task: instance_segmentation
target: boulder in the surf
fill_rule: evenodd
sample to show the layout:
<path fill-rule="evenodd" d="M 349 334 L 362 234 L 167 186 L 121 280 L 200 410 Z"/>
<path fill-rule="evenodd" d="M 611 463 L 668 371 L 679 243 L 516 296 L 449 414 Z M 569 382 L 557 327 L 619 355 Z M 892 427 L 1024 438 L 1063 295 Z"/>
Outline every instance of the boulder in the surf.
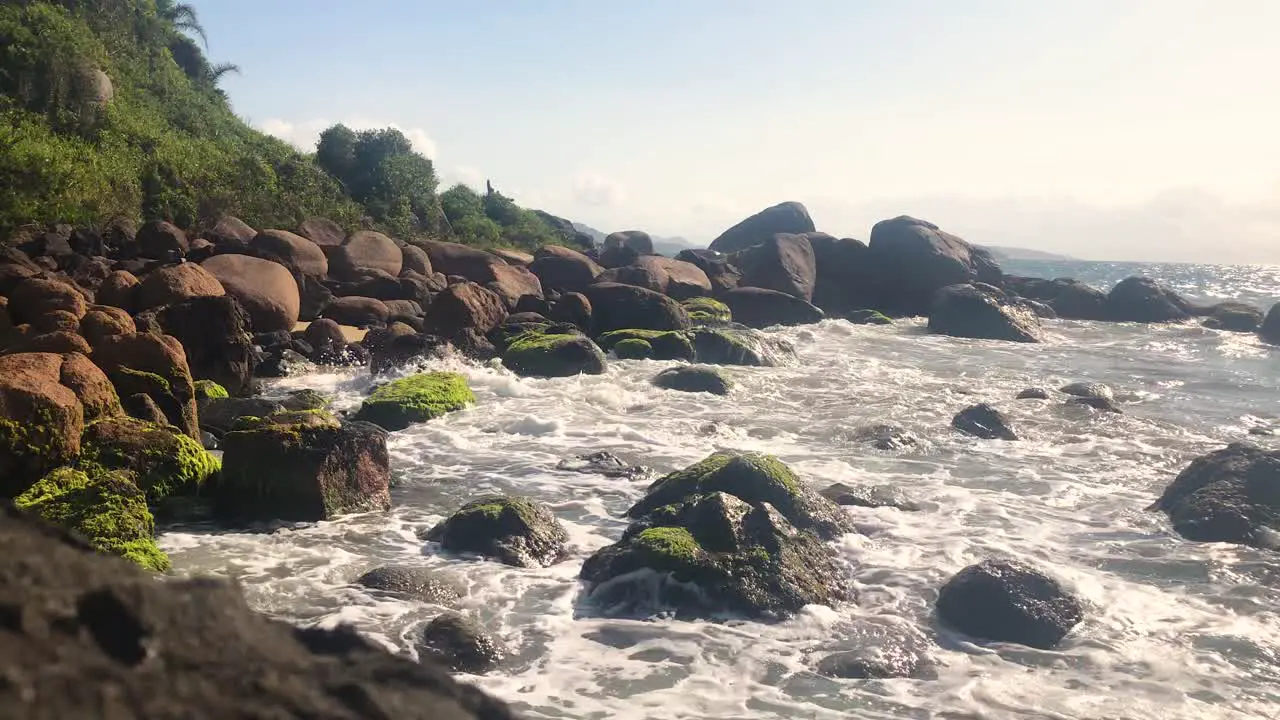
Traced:
<path fill-rule="evenodd" d="M 1234 302 L 1224 302 L 1216 305 L 1209 309 L 1210 315 L 1201 323 L 1207 328 L 1232 332 L 1249 333 L 1257 331 L 1264 321 L 1264 315 L 1258 308 L 1244 303 Z"/>
<path fill-rule="evenodd" d="M 421 566 L 405 565 L 388 565 L 372 569 L 364 573 L 355 580 L 355 584 L 374 590 L 436 605 L 451 606 L 457 603 L 462 597 L 462 591 L 457 583 L 437 570 Z"/>
<path fill-rule="evenodd" d="M 770 289 L 755 287 L 738 287 L 723 294 L 720 299 L 729 307 L 735 321 L 752 328 L 765 328 L 777 325 L 790 326 L 817 323 L 825 317 L 824 312 L 802 298 Z"/>
<path fill-rule="evenodd" d="M 1059 318 L 1075 320 L 1109 320 L 1107 305 L 1107 294 L 1080 281 L 1070 278 L 1048 279 L 1029 277 L 1005 276 L 1004 287 L 1019 297 L 1044 303 L 1053 310 Z"/>
<path fill-rule="evenodd" d="M 845 319 L 852 324 L 859 325 L 889 325 L 893 324 L 893 320 L 880 312 L 875 310 L 865 309 L 851 310 L 845 315 Z"/>
<path fill-rule="evenodd" d="M 477 675 L 485 673 L 497 667 L 507 655 L 508 651 L 503 644 L 486 630 L 475 618 L 455 612 L 449 612 L 434 618 L 423 630 L 417 649 L 422 658 L 446 667 L 452 671 Z"/>
<path fill-rule="evenodd" d="M 982 403 L 965 408 L 954 416 L 952 422 L 952 427 L 961 433 L 983 439 L 1015 440 L 1019 439 L 1008 418 L 1005 414 L 990 404 Z"/>
<path fill-rule="evenodd" d="M 1093 382 L 1081 381 L 1068 384 L 1060 388 L 1059 391 L 1070 396 L 1084 398 L 1099 398 L 1109 400 L 1115 400 L 1114 390 L 1106 384 Z"/>
<path fill-rule="evenodd" d="M 1192 305 L 1178 294 L 1152 278 L 1136 277 L 1125 278 L 1112 289 L 1107 298 L 1107 306 L 1110 320 L 1121 322 L 1152 323 L 1175 322 L 1186 320 L 1191 316 L 1193 309 Z"/>
<path fill-rule="evenodd" d="M 533 330 L 515 337 L 507 346 L 501 361 L 509 369 L 519 375 L 529 377 L 568 377 L 580 375 L 599 375 L 605 372 L 607 361 L 601 348 L 588 338 L 575 332 L 569 333 L 544 332 Z"/>
<path fill-rule="evenodd" d="M 598 474 L 606 477 L 635 479 L 643 477 L 648 472 L 644 467 L 636 465 L 630 465 L 614 454 L 606 451 L 599 451 L 592 453 L 579 455 L 569 459 L 561 460 L 556 466 L 557 470 L 587 474 Z"/>
<path fill-rule="evenodd" d="M 1201 542 L 1224 542 L 1280 549 L 1280 451 L 1262 449 L 1248 444 L 1236 443 L 1193 460 L 1166 488 L 1159 499 L 1149 509 L 1163 511 L 1169 518 L 1175 531 L 1189 540 Z"/>
<path fill-rule="evenodd" d="M 1047 389 L 1039 387 L 1031 387 L 1021 391 L 1016 395 L 1016 399 L 1021 400 L 1027 400 L 1031 399 L 1046 400 L 1051 397 Z"/>
<path fill-rule="evenodd" d="M 475 397 L 464 377 L 457 373 L 439 372 L 429 372 L 414 375 L 389 382 L 376 389 L 362 404 L 355 416 L 356 420 L 370 422 L 388 431 L 402 430 L 415 423 L 425 422 L 442 416 L 447 413 L 459 410 L 475 402 Z"/>
<path fill-rule="evenodd" d="M 476 554 L 518 567 L 545 567 L 560 561 L 566 555 L 567 532 L 547 507 L 523 497 L 509 496 L 487 496 L 468 503 L 448 518 L 430 529 L 425 535 L 426 540 L 439 543 L 443 549 L 451 552 Z"/>
<path fill-rule="evenodd" d="M 639 340 L 649 345 L 652 351 L 649 357 L 659 360 L 693 360 L 696 354 L 689 334 L 683 331 L 666 331 L 635 329 L 625 329 L 604 333 L 596 338 L 601 349 L 607 352 L 614 351 L 619 343 L 634 340 Z"/>
<path fill-rule="evenodd" d="M 709 245 L 710 250 L 725 253 L 731 253 L 758 245 L 778 233 L 808 233 L 816 230 L 814 223 L 803 203 L 788 201 L 767 208 L 743 220 L 725 231 Z"/>
<path fill-rule="evenodd" d="M 684 392 L 707 393 L 718 395 L 728 395 L 733 385 L 721 372 L 712 367 L 692 365 L 682 365 L 664 370 L 654 377 L 653 384 L 660 388 Z"/>
<path fill-rule="evenodd" d="M 784 365 L 794 360 L 796 354 L 790 344 L 779 338 L 744 326 L 734 324 L 716 328 L 704 327 L 695 328 L 690 332 L 697 362 L 706 364 L 769 367 Z"/>
<path fill-rule="evenodd" d="M 739 251 L 730 256 L 730 260 L 742 273 L 739 287 L 754 287 L 768 289 L 784 293 L 808 302 L 812 301 L 817 278 L 817 268 L 813 249 L 807 236 L 803 234 L 775 234 L 759 244 Z"/>
<path fill-rule="evenodd" d="M 944 287 L 981 280 L 974 258 L 974 248 L 966 241 L 942 230 L 932 223 L 907 216 L 901 216 L 876 223 L 871 232 L 868 256 L 869 271 L 876 283 L 877 307 L 902 315 L 923 315 L 928 313 L 937 291 Z"/>
<path fill-rule="evenodd" d="M 936 604 L 937 615 L 942 624 L 973 638 L 993 642 L 1014 643 L 1040 649 L 1055 649 L 1085 615 L 1082 601 L 1042 569 L 1018 560 L 988 559 L 960 571 L 941 588 Z"/>
<path fill-rule="evenodd" d="M 593 324 L 595 333 L 603 333 L 615 330 L 632 329 L 661 330 L 687 330 L 690 326 L 690 320 L 687 312 L 676 300 L 648 289 L 619 283 L 603 282 L 591 285 L 584 290 L 593 312 Z"/>
<path fill-rule="evenodd" d="M 851 485 L 843 483 L 835 483 L 822 490 L 820 494 L 838 505 L 872 508 L 889 507 L 904 511 L 919 511 L 922 507 L 899 488 L 893 485 L 881 484 L 876 485 L 864 484 Z"/>
<path fill-rule="evenodd" d="M 1258 330 L 1259 337 L 1263 342 L 1274 345 L 1280 345 L 1280 303 L 1276 303 L 1270 310 Z"/>
<path fill-rule="evenodd" d="M 1095 410 L 1119 414 L 1123 412 L 1114 400 L 1106 397 L 1069 397 L 1065 404 L 1070 407 L 1087 407 Z"/>
<path fill-rule="evenodd" d="M 929 313 L 928 324 L 929 330 L 934 333 L 958 337 L 1032 343 L 1041 341 L 1042 333 L 1039 317 L 1033 312 L 1025 308 L 1008 302 L 971 284 L 946 286 L 937 292 Z"/>
<path fill-rule="evenodd" d="M 932 678 L 936 672 L 929 656 L 930 642 L 919 629 L 907 621 L 891 616 L 877 616 L 855 622 L 849 629 L 841 633 L 839 641 L 842 646 L 850 648 L 828 654 L 818 661 L 815 668 L 819 674 L 829 677 L 845 679 Z"/>

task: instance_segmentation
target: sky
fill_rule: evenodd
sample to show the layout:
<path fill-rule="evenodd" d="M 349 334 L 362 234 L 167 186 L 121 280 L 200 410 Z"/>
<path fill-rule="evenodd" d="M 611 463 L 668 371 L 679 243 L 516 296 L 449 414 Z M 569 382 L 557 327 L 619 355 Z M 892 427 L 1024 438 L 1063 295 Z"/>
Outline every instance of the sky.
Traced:
<path fill-rule="evenodd" d="M 397 126 L 434 162 L 443 183 L 492 184 L 517 201 L 604 230 L 639 229 L 705 244 L 740 219 L 781 200 L 803 201 L 821 231 L 866 240 L 875 221 L 902 214 L 924 218 L 975 243 L 1033 248 L 1088 259 L 1280 264 L 1280 42 L 1280 3 L 1273 0 L 448 0 L 195 0 L 215 62 L 235 62 L 244 71 L 223 81 L 237 112 L 256 126 L 311 151 L 320 130 L 339 121 L 357 128 Z"/>

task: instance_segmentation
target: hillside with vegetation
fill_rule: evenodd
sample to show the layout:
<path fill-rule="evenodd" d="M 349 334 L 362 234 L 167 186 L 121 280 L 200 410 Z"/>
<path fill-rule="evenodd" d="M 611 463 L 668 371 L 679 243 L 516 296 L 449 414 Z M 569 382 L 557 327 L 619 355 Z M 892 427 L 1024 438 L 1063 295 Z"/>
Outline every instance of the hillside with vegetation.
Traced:
<path fill-rule="evenodd" d="M 283 141 L 258 131 L 236 116 L 218 81 L 238 67 L 211 62 L 204 52 L 204 35 L 195 7 L 167 0 L 21 0 L 0 5 L 0 187 L 0 238 L 22 227 L 59 223 L 103 227 L 111 223 L 164 219 L 191 230 L 209 227 L 224 215 L 235 215 L 255 227 L 294 227 L 306 217 L 325 216 L 348 228 L 371 227 L 402 236 L 440 237 L 483 246 L 533 246 L 573 239 L 556 218 L 525 209 L 493 189 L 483 195 L 462 185 L 440 192 L 432 160 L 414 152 L 408 139 L 394 129 L 355 131 L 340 124 L 324 132 L 314 154 L 305 154 Z"/>

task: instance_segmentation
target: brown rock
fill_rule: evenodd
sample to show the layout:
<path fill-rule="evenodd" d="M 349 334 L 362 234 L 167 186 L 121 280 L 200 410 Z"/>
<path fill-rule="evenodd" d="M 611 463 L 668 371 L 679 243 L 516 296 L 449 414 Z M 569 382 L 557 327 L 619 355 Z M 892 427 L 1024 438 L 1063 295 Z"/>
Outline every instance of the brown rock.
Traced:
<path fill-rule="evenodd" d="M 105 338 L 93 352 L 93 360 L 106 374 L 121 397 L 141 392 L 149 395 L 164 412 L 170 423 L 192 437 L 199 439 L 195 393 L 192 377 L 182 346 L 177 339 L 167 335 L 137 334 L 128 336 L 112 336 Z"/>
<path fill-rule="evenodd" d="M 421 317 L 424 313 L 423 309 L 419 303 L 413 300 L 384 300 L 383 303 L 387 309 L 389 318 L 402 317 Z"/>
<path fill-rule="evenodd" d="M 96 293 L 96 302 L 101 305 L 107 305 L 129 310 L 133 307 L 133 298 L 140 281 L 132 273 L 122 270 L 118 270 L 111 273 L 101 284 Z"/>
<path fill-rule="evenodd" d="M 228 294 L 236 298 L 249 314 L 253 332 L 258 333 L 283 330 L 291 331 L 298 321 L 300 306 L 299 288 L 290 272 L 282 265 L 271 261 L 244 255 L 216 255 L 200 265 L 217 278 Z"/>
<path fill-rule="evenodd" d="M 0 296 L 0 335 L 13 327 L 12 319 L 8 311 L 8 298 L 4 296 Z"/>
<path fill-rule="evenodd" d="M 157 220 L 146 223 L 138 230 L 135 240 L 139 254 L 144 258 L 157 259 L 167 259 L 184 256 L 189 248 L 189 241 L 184 232 L 173 224 Z"/>
<path fill-rule="evenodd" d="M 299 227 L 296 234 L 313 241 L 327 255 L 333 250 L 341 246 L 346 236 L 346 232 L 335 222 L 326 218 L 318 217 L 306 219 Z"/>
<path fill-rule="evenodd" d="M 54 310 L 63 310 L 80 319 L 87 311 L 87 304 L 81 291 L 74 285 L 60 281 L 36 278 L 29 278 L 19 283 L 9 295 L 9 313 L 15 323 L 35 323 L 43 315 Z"/>
<path fill-rule="evenodd" d="M 0 263 L 0 295 L 8 295 L 21 283 L 29 278 L 35 277 L 40 273 L 40 269 L 33 264 L 22 264 Z"/>
<path fill-rule="evenodd" d="M 5 352 L 16 353 L 51 353 L 58 354 L 76 352 L 88 355 L 92 350 L 87 340 L 75 332 L 63 331 L 42 333 L 29 332 L 23 339 L 12 344 Z"/>
<path fill-rule="evenodd" d="M 473 328 L 485 335 L 499 325 L 507 314 L 506 307 L 499 296 L 475 283 L 467 282 L 450 286 L 436 296 L 425 316 L 425 325 L 430 331 L 445 337 L 449 337 L 466 328 Z"/>
<path fill-rule="evenodd" d="M 390 237 L 378 232 L 365 230 L 357 232 L 346 238 L 341 246 L 330 254 L 332 269 L 335 276 L 356 279 L 365 271 L 372 269 L 383 271 L 394 277 L 400 274 L 403 263 L 402 251 Z"/>
<path fill-rule="evenodd" d="M 447 275 L 458 275 L 476 282 L 487 282 L 490 278 L 485 270 L 491 265 L 506 265 L 505 261 L 491 253 L 461 244 L 427 240 L 418 243 L 428 254 L 433 270 Z"/>
<path fill-rule="evenodd" d="M 242 220 L 233 216 L 223 216 L 205 235 L 213 244 L 230 249 L 246 249 L 258 232 Z"/>
<path fill-rule="evenodd" d="M 63 310 L 52 310 L 37 318 L 33 325 L 34 330 L 41 333 L 64 331 L 71 332 L 78 332 L 80 321 L 73 313 Z"/>
<path fill-rule="evenodd" d="M 548 245 L 541 248 L 535 253 L 535 259 L 529 269 L 538 277 L 544 290 L 554 290 L 564 292 L 580 292 L 593 283 L 605 269 L 583 254 L 565 247 Z"/>
<path fill-rule="evenodd" d="M 50 353 L 22 353 L 0 356 L 0 497 L 14 497 L 51 470 L 68 462 L 78 455 L 84 420 L 84 410 L 75 392 L 61 383 L 62 355 Z"/>
<path fill-rule="evenodd" d="M 414 245 L 406 244 L 400 247 L 402 259 L 401 274 L 407 271 L 412 271 L 424 276 L 430 276 L 433 272 L 430 259 L 425 250 Z"/>
<path fill-rule="evenodd" d="M 314 277 L 324 277 L 328 272 L 328 262 L 324 253 L 317 244 L 291 232 L 280 230 L 263 230 L 255 237 L 250 246 L 253 251 L 262 257 L 275 261 L 293 272 Z"/>
<path fill-rule="evenodd" d="M 515 250 L 499 248 L 490 252 L 502 259 L 509 265 L 517 267 L 528 267 L 534 260 L 534 256 L 531 254 Z"/>
<path fill-rule="evenodd" d="M 381 301 L 374 298 L 351 296 L 332 299 L 323 312 L 323 317 L 331 319 L 340 324 L 364 328 L 385 325 L 389 316 L 388 307 Z"/>
<path fill-rule="evenodd" d="M 652 266 L 627 265 L 609 269 L 600 274 L 596 279 L 596 283 L 624 284 L 642 288 L 666 295 L 666 289 L 669 282 L 669 276 L 660 268 Z"/>
<path fill-rule="evenodd" d="M 79 332 L 87 341 L 91 347 L 95 347 L 106 337 L 116 335 L 129 335 L 137 331 L 133 318 L 125 311 L 117 307 L 101 305 L 96 305 L 91 307 L 79 324 Z"/>
<path fill-rule="evenodd" d="M 144 393 L 136 393 L 121 399 L 121 406 L 129 417 L 142 421 L 159 425 L 168 425 L 168 420 L 164 413 L 150 396 Z"/>
<path fill-rule="evenodd" d="M 60 383 L 74 391 L 82 406 L 84 421 L 86 425 L 103 418 L 122 415 L 121 403 L 113 386 L 107 377 L 88 357 L 79 353 L 67 353 L 62 356 Z"/>
<path fill-rule="evenodd" d="M 198 297 L 213 297 L 222 296 L 225 292 L 217 278 L 197 264 L 188 262 L 155 270 L 146 276 L 134 292 L 133 301 L 134 312 L 180 302 Z"/>
<path fill-rule="evenodd" d="M 814 252 L 808 236 L 801 234 L 775 234 L 758 244 L 734 254 L 730 261 L 742 271 L 740 286 L 761 288 L 781 292 L 806 301 L 812 300 L 817 278 L 817 271 Z"/>
<path fill-rule="evenodd" d="M 590 302 L 585 295 L 578 293 L 566 293 L 552 304 L 548 318 L 555 322 L 570 323 L 586 331 L 591 329 L 592 309 Z"/>
<path fill-rule="evenodd" d="M 181 343 L 193 380 L 213 380 L 234 396 L 249 393 L 253 370 L 256 366 L 256 356 L 253 351 L 249 315 L 237 299 L 231 296 L 196 298 L 167 306 L 155 315 L 163 333 L 174 337 Z"/>
<path fill-rule="evenodd" d="M 476 280 L 495 293 L 502 299 L 508 310 L 514 310 L 521 297 L 528 296 L 539 298 L 544 296 L 539 278 L 526 268 L 506 265 L 491 265 L 484 269 L 480 279 Z"/>

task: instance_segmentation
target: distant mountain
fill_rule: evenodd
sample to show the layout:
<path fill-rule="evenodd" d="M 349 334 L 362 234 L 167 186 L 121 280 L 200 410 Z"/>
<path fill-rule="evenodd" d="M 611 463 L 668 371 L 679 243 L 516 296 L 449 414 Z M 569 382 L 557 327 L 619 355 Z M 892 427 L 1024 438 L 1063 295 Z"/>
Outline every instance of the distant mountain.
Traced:
<path fill-rule="evenodd" d="M 682 237 L 666 237 L 651 235 L 655 252 L 668 257 L 673 256 L 683 250 L 699 247 L 695 243 Z M 602 244 L 607 234 L 601 231 L 581 223 L 573 222 L 574 227 L 580 232 L 590 235 L 597 244 Z"/>
<path fill-rule="evenodd" d="M 1077 259 L 1068 256 L 1031 249 L 1001 246 L 988 246 L 983 247 L 994 255 L 997 260 L 1049 260 L 1070 261 Z"/>

